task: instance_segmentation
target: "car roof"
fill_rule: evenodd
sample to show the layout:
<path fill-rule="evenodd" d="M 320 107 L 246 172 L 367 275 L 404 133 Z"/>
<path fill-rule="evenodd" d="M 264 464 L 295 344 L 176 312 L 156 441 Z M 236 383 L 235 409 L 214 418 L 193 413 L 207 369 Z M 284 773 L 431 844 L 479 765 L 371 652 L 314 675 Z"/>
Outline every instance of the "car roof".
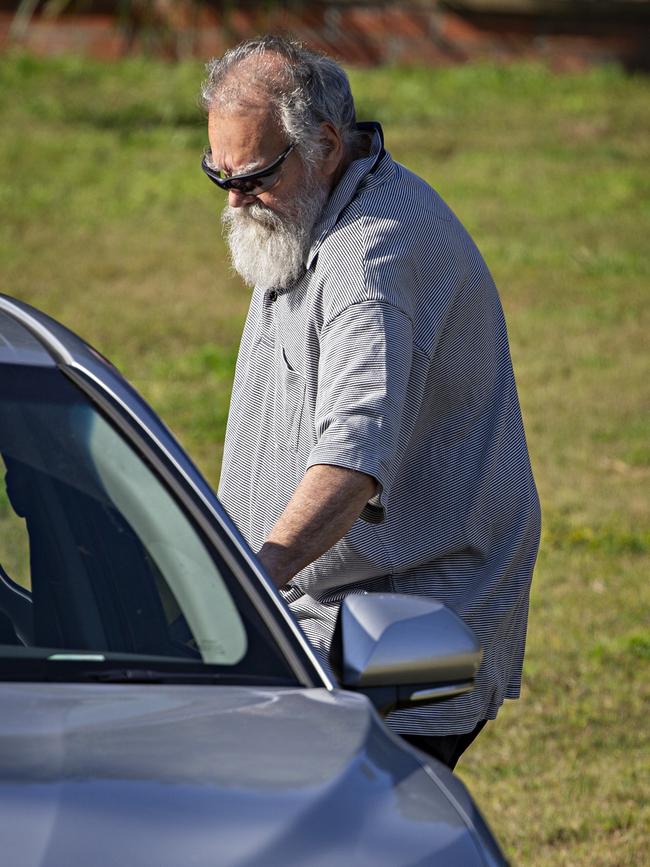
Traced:
<path fill-rule="evenodd" d="M 38 342 L 55 363 L 92 367 L 93 362 L 99 361 L 102 366 L 107 365 L 115 370 L 108 360 L 73 332 L 46 314 L 26 303 L 7 295 L 0 293 L 0 312 L 4 314 L 3 321 L 0 325 L 3 337 L 5 333 L 5 321 L 11 319 L 17 329 L 32 335 L 33 339 Z"/>
<path fill-rule="evenodd" d="M 0 364 L 8 364 L 34 366 L 52 367 L 55 363 L 52 357 L 39 340 L 23 325 L 4 311 L 0 310 Z"/>

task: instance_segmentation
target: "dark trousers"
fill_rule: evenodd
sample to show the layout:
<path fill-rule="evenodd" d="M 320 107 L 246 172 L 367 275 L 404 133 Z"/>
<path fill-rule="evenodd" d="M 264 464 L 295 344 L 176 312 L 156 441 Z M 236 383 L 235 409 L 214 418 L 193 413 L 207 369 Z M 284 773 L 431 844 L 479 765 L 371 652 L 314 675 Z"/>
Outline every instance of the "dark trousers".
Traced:
<path fill-rule="evenodd" d="M 438 760 L 453 770 L 462 754 L 471 744 L 486 724 L 487 720 L 481 720 L 473 731 L 458 735 L 435 736 L 402 734 L 401 737 L 414 747 Z"/>

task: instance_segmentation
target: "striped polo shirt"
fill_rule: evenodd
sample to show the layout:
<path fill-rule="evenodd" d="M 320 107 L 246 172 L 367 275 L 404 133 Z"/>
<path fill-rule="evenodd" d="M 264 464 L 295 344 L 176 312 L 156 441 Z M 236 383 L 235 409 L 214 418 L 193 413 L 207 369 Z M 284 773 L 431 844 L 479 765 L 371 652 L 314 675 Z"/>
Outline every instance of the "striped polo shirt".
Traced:
<path fill-rule="evenodd" d="M 392 159 L 384 149 L 381 128 L 373 123 L 369 156 L 353 161 L 331 194 L 314 232 L 304 274 L 295 284 L 270 292 L 254 291 L 241 342 L 233 387 L 219 490 L 221 500 L 253 549 L 259 550 L 309 466 L 325 463 L 361 471 L 377 479 L 377 492 L 345 537 L 295 577 L 282 593 L 304 631 L 321 655 L 326 657 L 341 599 L 349 592 L 394 591 L 433 597 L 449 605 L 472 628 L 485 651 L 474 692 L 432 706 L 393 712 L 388 725 L 401 733 L 442 734 L 469 732 L 482 719 L 494 718 L 502 701 L 519 695 L 524 650 L 530 583 L 539 540 L 540 512 L 523 430 L 502 309 L 493 280 L 475 244 L 451 210 L 428 184 Z"/>

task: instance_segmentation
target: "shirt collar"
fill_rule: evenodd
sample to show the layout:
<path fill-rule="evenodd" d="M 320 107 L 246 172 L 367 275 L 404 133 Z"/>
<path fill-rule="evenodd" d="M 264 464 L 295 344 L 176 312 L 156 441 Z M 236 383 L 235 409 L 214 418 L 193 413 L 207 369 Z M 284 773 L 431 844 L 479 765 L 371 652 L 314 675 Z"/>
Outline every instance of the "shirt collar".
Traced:
<path fill-rule="evenodd" d="M 368 133 L 372 135 L 370 150 L 367 156 L 355 160 L 350 164 L 328 199 L 321 217 L 316 224 L 311 245 L 306 262 L 306 270 L 311 267 L 325 238 L 329 233 L 343 210 L 350 202 L 367 176 L 375 170 L 381 160 L 385 156 L 383 131 L 380 124 L 376 122 L 363 122 L 356 125 L 357 131 Z"/>

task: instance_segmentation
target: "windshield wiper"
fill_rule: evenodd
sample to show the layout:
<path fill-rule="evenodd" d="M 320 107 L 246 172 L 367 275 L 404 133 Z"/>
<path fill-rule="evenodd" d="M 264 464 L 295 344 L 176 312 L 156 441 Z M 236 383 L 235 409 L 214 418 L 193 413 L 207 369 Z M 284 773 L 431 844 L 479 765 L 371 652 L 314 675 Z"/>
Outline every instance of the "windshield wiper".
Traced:
<path fill-rule="evenodd" d="M 56 665 L 45 665 L 48 672 L 58 680 L 58 675 L 62 670 L 67 674 L 73 674 L 78 680 L 117 683 L 155 683 L 220 682 L 233 676 L 229 673 L 225 674 L 193 668 L 188 669 L 173 665 L 158 668 L 148 665 L 140 665 L 129 663 L 120 664 L 121 660 L 111 658 L 102 653 L 84 653 L 58 652 L 49 655 L 44 662 Z"/>
<path fill-rule="evenodd" d="M 15 657 L 0 660 L 0 681 L 89 683 L 134 684 L 222 684 L 248 686 L 295 686 L 295 682 L 279 677 L 218 670 L 201 663 L 197 664 L 169 663 L 156 660 L 123 660 L 109 654 L 56 652 L 44 657 Z"/>
<path fill-rule="evenodd" d="M 229 674 L 225 674 L 212 672 L 163 670 L 150 668 L 128 667 L 99 667 L 95 668 L 85 666 L 74 669 L 74 681 L 118 683 L 198 684 L 243 683 L 250 682 L 250 678 Z M 57 671 L 53 670 L 49 679 L 58 680 L 67 680 L 67 677 L 60 677 Z"/>

